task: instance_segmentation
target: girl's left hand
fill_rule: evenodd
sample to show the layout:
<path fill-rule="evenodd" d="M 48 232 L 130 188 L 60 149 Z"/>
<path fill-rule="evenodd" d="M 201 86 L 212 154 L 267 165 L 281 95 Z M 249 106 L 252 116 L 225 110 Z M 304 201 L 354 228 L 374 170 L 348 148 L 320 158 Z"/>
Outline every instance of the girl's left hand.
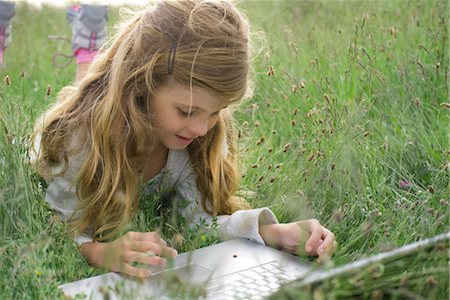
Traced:
<path fill-rule="evenodd" d="M 275 248 L 281 249 L 289 253 L 297 255 L 319 256 L 319 263 L 322 263 L 326 261 L 331 257 L 335 250 L 337 245 L 334 234 L 329 230 L 323 226 L 316 219 L 310 219 L 284 224 L 260 225 L 259 231 L 266 244 Z"/>

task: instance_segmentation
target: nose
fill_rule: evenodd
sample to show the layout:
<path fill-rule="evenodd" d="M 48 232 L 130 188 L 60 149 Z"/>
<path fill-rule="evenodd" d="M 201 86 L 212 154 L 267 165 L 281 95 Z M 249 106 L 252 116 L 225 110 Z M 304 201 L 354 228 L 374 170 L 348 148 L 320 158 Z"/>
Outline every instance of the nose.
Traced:
<path fill-rule="evenodd" d="M 190 131 L 196 136 L 205 136 L 208 131 L 208 122 L 206 121 L 200 120 L 193 123 L 190 126 Z"/>

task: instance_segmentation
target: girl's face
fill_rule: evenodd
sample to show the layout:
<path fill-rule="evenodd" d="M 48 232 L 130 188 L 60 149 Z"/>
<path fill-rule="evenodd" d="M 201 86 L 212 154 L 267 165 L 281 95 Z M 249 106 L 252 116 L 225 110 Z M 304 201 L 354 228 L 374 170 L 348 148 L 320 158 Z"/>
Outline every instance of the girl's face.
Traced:
<path fill-rule="evenodd" d="M 169 149 L 176 150 L 184 149 L 196 138 L 204 135 L 215 125 L 218 120 L 220 110 L 226 107 L 223 102 L 220 101 L 218 97 L 206 90 L 194 86 L 191 93 L 190 88 L 173 81 L 162 86 L 154 96 L 150 99 L 150 111 L 152 115 L 152 121 L 159 139 L 163 146 Z"/>

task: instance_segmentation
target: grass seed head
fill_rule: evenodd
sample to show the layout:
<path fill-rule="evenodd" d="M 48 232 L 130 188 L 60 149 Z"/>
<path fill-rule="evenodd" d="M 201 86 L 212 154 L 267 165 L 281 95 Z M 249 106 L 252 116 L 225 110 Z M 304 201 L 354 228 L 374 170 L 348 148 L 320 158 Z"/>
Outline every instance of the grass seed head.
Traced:
<path fill-rule="evenodd" d="M 336 211 L 335 209 L 332 216 L 334 220 L 336 223 L 340 223 L 342 221 L 343 217 L 343 215 L 340 209 L 336 209 Z"/>
<path fill-rule="evenodd" d="M 270 76 L 275 76 L 275 70 L 273 66 L 271 65 L 269 65 L 268 68 L 267 75 Z"/>
<path fill-rule="evenodd" d="M 375 300 L 379 300 L 383 299 L 384 292 L 382 290 L 376 289 L 378 290 L 373 290 L 371 293 L 371 298 L 369 299 Z"/>
<path fill-rule="evenodd" d="M 4 81 L 5 85 L 10 86 L 11 84 L 11 80 L 9 76 L 10 75 L 6 75 L 4 78 Z"/>
<path fill-rule="evenodd" d="M 291 121 L 291 126 L 296 126 L 296 121 L 294 120 Z"/>
<path fill-rule="evenodd" d="M 432 288 L 436 286 L 437 285 L 437 281 L 435 276 L 430 276 L 426 278 L 426 285 L 429 287 L 427 288 Z"/>
<path fill-rule="evenodd" d="M 416 107 L 418 107 L 422 104 L 421 103 L 420 99 L 416 97 L 415 99 L 415 103 Z"/>
<path fill-rule="evenodd" d="M 297 115 L 298 111 L 299 111 L 298 108 L 295 108 L 292 113 L 293 115 Z"/>
<path fill-rule="evenodd" d="M 323 97 L 325 101 L 329 104 L 330 102 L 330 96 L 326 94 L 324 94 Z"/>
<path fill-rule="evenodd" d="M 26 72 L 22 71 L 21 71 L 19 76 L 22 78 L 25 78 L 26 76 Z"/>
<path fill-rule="evenodd" d="M 439 105 L 445 108 L 450 109 L 450 103 L 446 103 L 444 102 Z"/>
<path fill-rule="evenodd" d="M 51 95 L 52 91 L 52 86 L 49 84 L 48 83 L 46 90 L 46 95 L 49 96 Z"/>
<path fill-rule="evenodd" d="M 283 152 L 287 152 L 290 148 L 291 147 L 291 143 L 286 143 L 283 147 Z"/>

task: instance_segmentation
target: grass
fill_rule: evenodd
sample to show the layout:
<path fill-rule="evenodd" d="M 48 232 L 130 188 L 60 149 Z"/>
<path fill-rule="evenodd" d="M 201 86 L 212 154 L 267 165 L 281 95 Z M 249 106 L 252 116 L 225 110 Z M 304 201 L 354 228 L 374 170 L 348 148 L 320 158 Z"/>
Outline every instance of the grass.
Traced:
<path fill-rule="evenodd" d="M 242 104 L 236 114 L 240 132 L 241 169 L 243 189 L 254 192 L 249 200 L 255 206 L 270 206 L 282 222 L 315 217 L 336 234 L 339 246 L 333 260 L 333 265 L 340 265 L 415 241 L 448 231 L 449 167 L 448 2 L 435 0 L 419 1 L 242 1 L 241 6 L 247 11 L 254 29 L 265 32 L 265 38 L 256 43 L 259 53 L 254 62 L 256 88 L 253 98 Z M 13 22 L 13 42 L 5 54 L 6 67 L 0 70 L 0 78 L 10 77 L 10 85 L 0 84 L 0 269 L 0 298 L 44 299 L 63 297 L 57 288 L 59 284 L 101 273 L 87 264 L 65 233 L 65 226 L 53 218 L 43 199 L 44 185 L 26 162 L 28 144 L 33 120 L 53 101 L 58 90 L 73 80 L 74 64 L 63 70 L 51 65 L 51 56 L 57 48 L 70 53 L 70 46 L 47 40 L 48 35 L 71 35 L 62 10 L 48 7 L 38 11 L 21 3 Z M 328 281 L 320 285 L 285 293 L 285 298 L 339 299 L 352 297 L 374 299 L 392 298 L 405 299 L 445 299 L 449 296 L 448 243 L 434 249 Z M 192 241 L 185 250 L 216 242 L 216 237 L 199 238 L 191 233 Z M 117 20 L 118 12 L 113 9 L 110 14 L 110 24 Z M 52 87 L 52 93 L 47 95 L 47 85 Z"/>

